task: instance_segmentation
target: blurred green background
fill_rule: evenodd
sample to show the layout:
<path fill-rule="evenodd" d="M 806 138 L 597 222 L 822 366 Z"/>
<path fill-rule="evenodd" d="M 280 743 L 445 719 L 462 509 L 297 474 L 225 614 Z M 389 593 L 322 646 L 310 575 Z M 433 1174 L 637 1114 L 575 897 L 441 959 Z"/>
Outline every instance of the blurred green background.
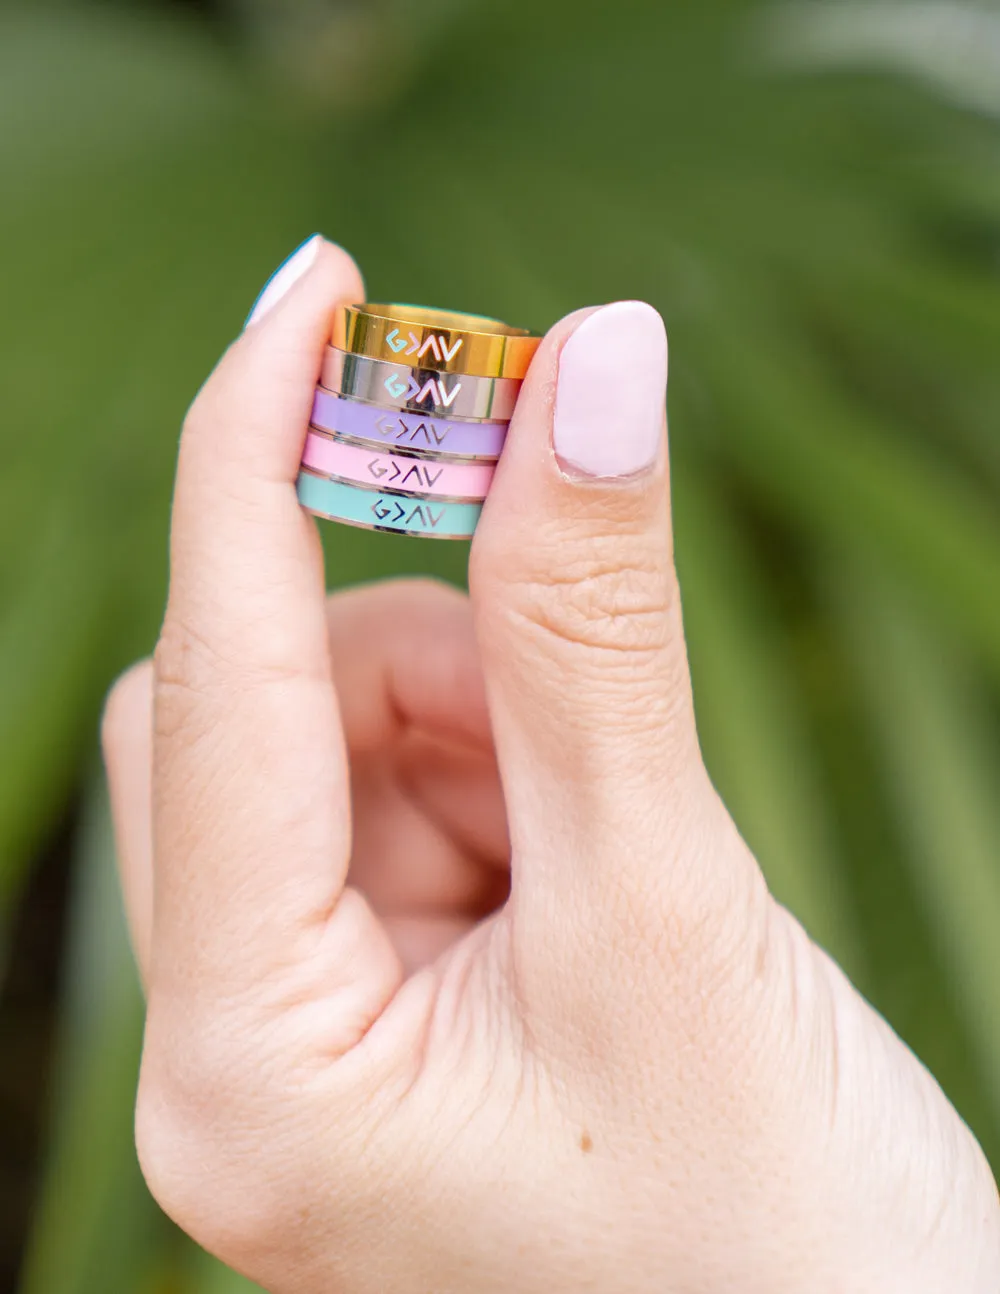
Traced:
<path fill-rule="evenodd" d="M 250 1288 L 190 1246 L 160 1215 L 143 1188 L 131 1146 L 131 1107 L 142 1012 L 121 919 L 95 736 L 102 698 L 115 672 L 152 647 L 164 601 L 168 507 L 177 432 L 187 404 L 276 263 L 317 228 L 355 252 L 374 299 L 425 300 L 543 328 L 572 307 L 631 295 L 650 299 L 665 313 L 672 339 L 670 407 L 677 541 L 701 732 L 711 771 L 774 887 L 929 1065 L 1000 1166 L 1000 15 L 986 5 L 839 0 L 775 6 L 743 0 L 615 0 L 233 0 L 115 4 L 0 1 L 0 1162 L 0 1288 L 27 1294 L 224 1294 Z M 324 527 L 332 584 L 410 570 L 463 580 L 466 549 Z"/>

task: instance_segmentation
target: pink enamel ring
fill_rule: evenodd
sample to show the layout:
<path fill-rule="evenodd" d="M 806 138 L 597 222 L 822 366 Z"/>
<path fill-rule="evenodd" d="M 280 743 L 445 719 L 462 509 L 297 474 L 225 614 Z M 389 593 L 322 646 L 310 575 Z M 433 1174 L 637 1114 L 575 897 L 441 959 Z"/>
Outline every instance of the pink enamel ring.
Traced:
<path fill-rule="evenodd" d="M 424 498 L 445 499 L 458 502 L 484 500 L 495 472 L 492 464 L 462 463 L 398 453 L 389 453 L 347 442 L 312 430 L 307 437 L 302 458 L 303 466 L 332 479 L 354 485 Z"/>

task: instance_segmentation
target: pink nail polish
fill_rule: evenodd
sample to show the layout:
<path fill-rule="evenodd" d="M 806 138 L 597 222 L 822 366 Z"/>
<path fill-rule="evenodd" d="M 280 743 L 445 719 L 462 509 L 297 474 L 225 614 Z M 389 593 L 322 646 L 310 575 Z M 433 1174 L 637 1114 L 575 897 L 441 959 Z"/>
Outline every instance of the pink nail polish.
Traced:
<path fill-rule="evenodd" d="M 628 476 L 650 468 L 656 460 L 663 427 L 667 366 L 667 342 L 663 321 L 654 307 L 640 301 L 624 301 L 605 306 L 586 318 L 564 344 L 560 355 L 553 425 L 553 445 L 559 459 L 572 472 L 604 478 Z"/>

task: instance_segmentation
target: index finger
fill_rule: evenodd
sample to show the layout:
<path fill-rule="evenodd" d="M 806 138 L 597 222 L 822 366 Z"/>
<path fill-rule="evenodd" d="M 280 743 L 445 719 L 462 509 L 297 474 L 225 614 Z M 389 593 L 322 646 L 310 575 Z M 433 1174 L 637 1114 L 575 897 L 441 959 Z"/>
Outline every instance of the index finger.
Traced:
<path fill-rule="evenodd" d="M 284 297 L 232 345 L 194 402 L 182 433 L 172 524 L 170 596 L 155 660 L 154 817 L 155 889 L 150 997 L 169 987 L 188 1010 L 194 1000 L 231 996 L 289 962 L 290 950 L 302 944 L 302 932 L 327 923 L 340 904 L 350 850 L 350 812 L 346 754 L 332 677 L 326 619 L 322 553 L 314 523 L 299 507 L 294 485 L 332 312 L 337 300 L 361 298 L 363 290 L 357 267 L 343 251 L 316 238 L 298 254 L 313 259 Z M 391 980 L 397 971 L 374 919 L 357 898 L 350 904 L 352 975 L 367 970 L 357 939 L 372 950 L 374 975 Z"/>

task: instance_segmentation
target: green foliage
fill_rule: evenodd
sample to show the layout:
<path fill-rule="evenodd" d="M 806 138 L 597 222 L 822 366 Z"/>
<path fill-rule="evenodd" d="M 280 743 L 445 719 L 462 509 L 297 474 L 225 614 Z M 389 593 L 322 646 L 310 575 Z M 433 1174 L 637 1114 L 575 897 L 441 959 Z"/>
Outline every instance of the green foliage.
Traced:
<path fill-rule="evenodd" d="M 751 0 L 620 0 L 615 6 L 461 0 L 370 0 L 370 4 L 243 3 L 210 24 L 147 6 L 0 4 L 0 283 L 0 438 L 0 941 L 31 862 L 89 759 L 101 698 L 115 672 L 152 644 L 163 603 L 169 496 L 176 435 L 185 407 L 275 263 L 316 228 L 357 254 L 374 298 L 432 301 L 542 327 L 579 304 L 634 295 L 652 300 L 667 317 L 672 342 L 671 423 L 679 556 L 702 736 L 711 770 L 779 896 L 838 957 L 932 1068 L 1000 1164 L 1000 824 L 994 799 L 1000 765 L 1000 128 L 900 75 L 797 69 L 775 57 L 774 27 Z M 111 843 L 97 803 L 81 847 L 52 1148 L 21 1293 L 246 1289 L 188 1246 L 164 1222 L 141 1189 L 128 1130 L 141 1012 L 109 876 Z M 332 583 L 419 569 L 462 580 L 466 551 L 326 527 Z"/>

